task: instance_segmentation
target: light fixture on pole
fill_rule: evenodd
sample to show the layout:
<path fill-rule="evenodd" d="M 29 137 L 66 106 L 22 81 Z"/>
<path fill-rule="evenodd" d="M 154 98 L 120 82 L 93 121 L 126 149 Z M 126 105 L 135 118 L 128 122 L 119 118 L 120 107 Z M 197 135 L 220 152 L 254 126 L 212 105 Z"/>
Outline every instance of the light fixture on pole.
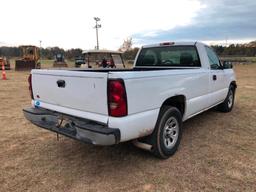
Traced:
<path fill-rule="evenodd" d="M 99 24 L 97 23 L 101 20 L 100 19 L 99 17 L 94 17 L 94 19 L 96 22 L 96 24 L 94 28 L 96 29 L 96 38 L 97 42 L 96 49 L 99 50 L 99 46 L 98 33 L 98 28 L 101 28 L 101 24 Z"/>

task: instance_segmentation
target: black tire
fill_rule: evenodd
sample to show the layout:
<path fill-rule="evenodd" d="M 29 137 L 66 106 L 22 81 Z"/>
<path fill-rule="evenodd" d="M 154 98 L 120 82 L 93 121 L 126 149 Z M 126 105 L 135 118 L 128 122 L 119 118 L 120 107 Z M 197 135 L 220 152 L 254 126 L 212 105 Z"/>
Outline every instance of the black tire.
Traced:
<path fill-rule="evenodd" d="M 166 159 L 173 155 L 177 150 L 180 143 L 181 138 L 182 134 L 182 116 L 180 112 L 176 107 L 168 106 L 164 106 L 161 110 L 155 127 L 154 131 L 150 137 L 151 143 L 153 148 L 152 149 L 153 154 L 158 157 L 164 159 Z M 175 123 L 170 126 L 167 126 L 167 124 L 170 125 L 171 123 Z M 176 124 L 176 128 L 174 130 L 174 124 Z"/>
<path fill-rule="evenodd" d="M 225 98 L 224 102 L 217 106 L 217 109 L 222 112 L 229 112 L 233 109 L 235 97 L 235 87 L 232 85 L 231 85 L 228 92 L 226 99 Z"/>

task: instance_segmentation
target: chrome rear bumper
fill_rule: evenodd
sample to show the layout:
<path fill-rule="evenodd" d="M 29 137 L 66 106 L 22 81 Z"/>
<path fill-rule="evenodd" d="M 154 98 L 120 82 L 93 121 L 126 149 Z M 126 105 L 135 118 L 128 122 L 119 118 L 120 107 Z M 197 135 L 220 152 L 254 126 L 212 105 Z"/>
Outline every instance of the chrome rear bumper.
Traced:
<path fill-rule="evenodd" d="M 106 125 L 94 121 L 78 118 L 71 116 L 48 110 L 40 108 L 27 108 L 23 110 L 25 118 L 30 121 L 34 124 L 42 128 L 58 133 L 77 140 L 84 142 L 89 143 L 96 145 L 111 145 L 119 143 L 120 139 L 120 130 L 115 128 L 110 128 Z"/>

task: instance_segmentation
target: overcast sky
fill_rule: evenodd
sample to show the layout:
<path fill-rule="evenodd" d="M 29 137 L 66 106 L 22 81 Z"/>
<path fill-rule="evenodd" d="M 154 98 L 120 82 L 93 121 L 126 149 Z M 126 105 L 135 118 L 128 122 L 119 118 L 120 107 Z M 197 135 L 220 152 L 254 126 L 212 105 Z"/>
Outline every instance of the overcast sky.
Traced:
<path fill-rule="evenodd" d="M 119 48 L 125 38 L 132 37 L 135 45 L 147 44 L 164 41 L 204 41 L 210 43 L 224 43 L 227 39 L 229 43 L 234 42 L 244 42 L 256 39 L 256 0 L 159 0 L 155 1 L 151 0 L 86 0 L 64 0 L 60 1 L 54 0 L 5 0 L 1 2 L 1 18 L 0 45 L 12 45 L 31 44 L 38 45 L 41 39 L 43 47 L 56 46 L 62 47 L 66 49 L 71 48 L 93 49 L 96 45 L 95 24 L 93 17 L 97 16 L 101 18 L 100 24 L 103 26 L 99 30 L 99 34 L 100 48 L 115 49 Z"/>

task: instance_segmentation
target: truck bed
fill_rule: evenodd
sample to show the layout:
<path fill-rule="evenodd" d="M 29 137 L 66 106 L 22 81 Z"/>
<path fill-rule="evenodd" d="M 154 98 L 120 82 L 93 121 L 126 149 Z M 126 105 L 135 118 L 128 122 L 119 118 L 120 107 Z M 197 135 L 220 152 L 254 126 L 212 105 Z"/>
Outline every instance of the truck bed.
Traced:
<path fill-rule="evenodd" d="M 36 70 L 32 70 L 32 79 L 34 100 L 34 104 L 47 109 L 85 118 L 105 123 L 108 121 L 108 114 L 107 89 L 108 79 L 122 79 L 125 81 L 125 85 L 128 91 L 128 97 L 136 98 L 134 94 L 138 96 L 143 93 L 136 91 L 143 81 L 136 81 L 142 78 L 147 79 L 148 84 L 143 86 L 150 91 L 151 89 L 152 83 L 160 81 L 159 77 L 163 78 L 177 75 L 178 74 L 183 75 L 184 77 L 191 73 L 196 73 L 200 72 L 200 68 L 188 70 L 188 68 L 159 68 L 148 68 L 119 69 L 68 69 L 58 70 L 54 69 Z M 133 111 L 133 106 L 129 108 L 129 112 L 134 113 L 138 112 L 137 106 Z M 65 83 L 64 88 L 58 85 L 59 81 Z M 129 103 L 133 105 L 133 99 L 130 99 Z M 131 90 L 131 84 L 136 90 Z M 145 110 L 152 108 L 152 106 L 148 106 Z M 132 78 L 134 81 L 130 82 Z M 155 80 L 151 78 L 157 78 Z M 134 82 L 137 85 L 133 85 Z"/>

